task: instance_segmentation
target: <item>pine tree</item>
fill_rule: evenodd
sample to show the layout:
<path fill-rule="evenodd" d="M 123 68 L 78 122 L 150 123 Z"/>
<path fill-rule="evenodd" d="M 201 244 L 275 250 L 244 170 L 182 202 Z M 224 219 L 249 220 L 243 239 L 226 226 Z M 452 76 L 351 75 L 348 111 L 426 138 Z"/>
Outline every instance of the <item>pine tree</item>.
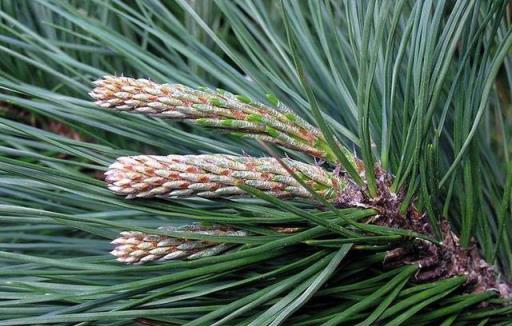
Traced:
<path fill-rule="evenodd" d="M 512 81 L 510 1 L 294 1 L 122 1 L 0 1 L 0 68 L 0 203 L 1 219 L 0 272 L 2 280 L 0 325 L 54 324 L 147 325 L 408 325 L 508 325 L 512 316 L 512 241 L 512 181 L 510 92 Z"/>

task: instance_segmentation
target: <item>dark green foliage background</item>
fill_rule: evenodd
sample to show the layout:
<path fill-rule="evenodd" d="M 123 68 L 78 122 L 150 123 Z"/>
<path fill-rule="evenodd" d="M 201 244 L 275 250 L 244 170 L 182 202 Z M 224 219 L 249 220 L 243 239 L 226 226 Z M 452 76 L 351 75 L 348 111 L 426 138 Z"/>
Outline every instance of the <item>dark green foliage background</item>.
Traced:
<path fill-rule="evenodd" d="M 108 73 L 194 86 L 219 87 L 263 101 L 268 91 L 360 155 L 368 167 L 378 160 L 395 178 L 394 190 L 406 192 L 405 208 L 413 199 L 420 210 L 427 213 L 434 226 L 447 217 L 468 247 L 475 240 L 487 261 L 496 264 L 507 278 L 512 276 L 512 227 L 511 218 L 512 160 L 511 155 L 512 117 L 510 103 L 512 76 L 510 5 L 508 1 L 404 1 L 242 1 L 0 0 L 0 325 L 70 324 L 77 325 L 130 325 L 137 321 L 160 325 L 279 325 L 357 324 L 362 325 L 510 325 L 512 309 L 491 293 L 464 295 L 459 289 L 465 279 L 457 278 L 419 285 L 409 281 L 417 270 L 412 266 L 382 271 L 383 254 L 397 238 L 406 241 L 401 231 L 365 233 L 359 239 L 345 239 L 334 229 L 314 225 L 319 218 L 342 224 L 345 218 L 358 219 L 369 216 L 373 211 L 354 209 L 320 211 L 304 203 L 292 204 L 266 198 L 233 201 L 181 200 L 126 201 L 109 193 L 99 176 L 117 156 L 141 153 L 168 154 L 214 153 L 267 155 L 260 145 L 218 132 L 136 115 L 110 113 L 95 107 L 88 97 L 92 81 Z M 111 259 L 109 242 L 122 230 L 150 231 L 163 224 L 183 224 L 192 221 L 228 223 L 255 233 L 243 240 L 241 248 L 220 256 L 189 262 L 172 262 L 143 266 L 123 266 Z M 268 225 L 297 224 L 307 228 L 297 235 L 283 235 L 268 229 Z M 78 141 L 47 127 L 51 121 L 62 123 L 81 135 Z M 286 152 L 289 156 L 312 162 L 298 153 Z M 313 240 L 321 237 L 337 240 L 329 243 Z M 494 305 L 476 306 L 485 299 Z"/>

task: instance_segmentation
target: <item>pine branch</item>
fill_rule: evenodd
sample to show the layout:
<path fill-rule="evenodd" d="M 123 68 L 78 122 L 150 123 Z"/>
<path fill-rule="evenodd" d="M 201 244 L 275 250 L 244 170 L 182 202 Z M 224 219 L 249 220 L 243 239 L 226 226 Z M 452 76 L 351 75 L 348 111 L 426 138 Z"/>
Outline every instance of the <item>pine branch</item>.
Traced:
<path fill-rule="evenodd" d="M 117 194 L 132 198 L 171 197 L 191 197 L 220 198 L 239 197 L 247 194 L 237 186 L 241 184 L 252 186 L 272 196 L 280 198 L 298 198 L 313 199 L 312 194 L 305 189 L 273 158 L 256 158 L 221 155 L 188 155 L 142 156 L 122 157 L 112 164 L 106 174 L 106 180 L 110 190 Z M 440 246 L 423 240 L 414 240 L 407 249 L 401 248 L 388 252 L 387 265 L 418 264 L 420 268 L 414 279 L 428 281 L 466 274 L 469 282 L 477 292 L 492 288 L 498 289 L 504 297 L 510 296 L 510 285 L 501 281 L 493 268 L 484 261 L 476 250 L 463 248 L 458 238 L 451 230 L 450 226 L 446 223 L 443 228 L 444 244 Z M 426 215 L 419 213 L 412 205 L 405 216 L 401 215 L 398 209 L 402 201 L 401 197 L 389 193 L 390 179 L 380 171 L 378 175 L 380 194 L 378 198 L 368 198 L 347 178 L 330 173 L 317 166 L 310 165 L 289 159 L 282 160 L 288 166 L 319 194 L 339 207 L 374 207 L 381 215 L 368 221 L 382 226 L 406 229 L 425 234 L 431 234 L 432 230 Z M 120 238 L 113 243 L 121 245 L 112 252 L 121 261 L 129 263 L 137 263 L 200 255 L 193 246 L 193 254 L 173 247 L 160 249 L 152 237 L 135 232 L 126 234 L 130 239 Z M 216 254 L 228 245 L 220 244 L 205 253 Z M 156 257 L 157 252 L 162 254 Z"/>
<path fill-rule="evenodd" d="M 373 197 L 365 196 L 365 191 L 346 176 L 325 171 L 322 167 L 310 165 L 289 159 L 282 160 L 292 170 L 288 171 L 274 158 L 255 158 L 224 155 L 181 155 L 155 156 L 141 155 L 130 157 L 121 157 L 109 167 L 105 179 L 110 190 L 127 198 L 178 197 L 228 198 L 248 195 L 239 185 L 248 185 L 276 198 L 313 200 L 315 196 L 297 181 L 290 173 L 299 176 L 309 188 L 337 207 L 372 207 L 380 214 L 369 222 L 387 227 L 405 229 L 424 234 L 432 234 L 432 227 L 425 214 L 420 214 L 412 204 L 403 215 L 400 210 L 404 197 L 391 191 L 392 177 L 378 166 L 375 170 L 378 194 Z M 209 126 L 236 128 L 243 131 L 253 131 L 268 132 L 268 126 L 248 120 L 247 109 L 253 116 L 257 111 L 261 116 L 270 115 L 278 119 L 282 117 L 280 112 L 268 109 L 256 110 L 244 107 L 251 101 L 242 102 L 231 94 L 196 91 L 180 85 L 159 85 L 146 80 L 135 80 L 123 77 L 108 77 L 97 82 L 99 86 L 90 94 L 100 100 L 95 103 L 104 107 L 162 116 L 170 116 L 195 122 L 210 120 Z M 441 246 L 422 240 L 413 241 L 413 245 L 403 252 L 403 248 L 398 248 L 400 260 L 392 264 L 414 263 L 420 265 L 420 270 L 414 278 L 418 280 L 433 280 L 462 274 L 467 275 L 477 292 L 482 289 L 499 288 L 504 297 L 510 294 L 510 285 L 498 280 L 498 276 L 490 265 L 474 263 L 483 260 L 476 251 L 463 248 L 447 223 L 442 233 L 445 241 L 450 240 L 448 245 Z M 299 134 L 296 126 L 267 121 L 284 132 Z M 120 250 L 114 250 L 115 255 L 119 254 L 128 262 L 138 262 L 137 257 Z M 389 252 L 388 260 L 393 262 L 394 252 Z M 136 254 L 144 255 L 144 251 L 135 251 Z M 178 252 L 178 257 L 187 255 Z M 263 106 L 254 104 L 258 109 Z"/>

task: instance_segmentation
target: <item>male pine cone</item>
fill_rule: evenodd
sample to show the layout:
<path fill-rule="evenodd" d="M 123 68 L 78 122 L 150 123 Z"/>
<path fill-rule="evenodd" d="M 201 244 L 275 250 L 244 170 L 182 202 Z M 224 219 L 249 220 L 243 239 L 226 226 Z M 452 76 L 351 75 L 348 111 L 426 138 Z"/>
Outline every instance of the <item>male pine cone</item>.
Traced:
<path fill-rule="evenodd" d="M 112 241 L 115 246 L 111 253 L 112 255 L 116 256 L 118 261 L 129 264 L 139 264 L 156 261 L 166 261 L 180 258 L 195 259 L 215 255 L 228 249 L 233 245 L 226 243 L 219 244 L 212 242 L 201 240 L 193 240 L 177 237 L 166 236 L 147 234 L 136 231 L 123 231 L 121 236 Z M 202 235 L 225 236 L 230 236 L 235 237 L 246 236 L 247 232 L 218 225 L 208 226 L 202 226 L 198 224 L 192 224 L 178 227 L 172 226 L 168 226 L 160 227 L 159 230 L 177 233 L 192 233 Z"/>
<path fill-rule="evenodd" d="M 314 157 L 336 163 L 336 159 L 321 132 L 297 115 L 271 95 L 267 96 L 275 107 L 270 107 L 252 100 L 245 96 L 235 95 L 223 90 L 214 91 L 206 88 L 194 89 L 178 84 L 158 84 L 146 79 L 136 79 L 124 77 L 107 76 L 94 82 L 96 87 L 88 94 L 96 100 L 96 104 L 106 109 L 139 113 L 164 118 L 187 121 L 204 127 L 219 128 L 235 132 L 238 136 L 252 138 L 302 152 Z M 354 167 L 357 161 L 351 152 L 342 146 L 341 150 Z"/>
<path fill-rule="evenodd" d="M 277 198 L 296 198 L 313 199 L 312 194 L 307 190 L 274 158 L 257 158 L 215 154 L 211 155 L 179 155 L 157 156 L 144 155 L 118 158 L 109 168 L 105 174 L 109 189 L 115 193 L 130 198 L 171 197 L 188 197 L 221 198 L 238 197 L 246 195 L 245 191 L 240 189 L 239 185 L 247 185 Z M 355 203 L 361 200 L 361 194 L 353 190 L 349 179 L 326 171 L 320 167 L 300 162 L 290 159 L 283 159 L 283 163 L 313 190 L 326 199 L 335 202 L 341 198 L 346 198 L 347 191 L 353 192 L 352 199 Z"/>

